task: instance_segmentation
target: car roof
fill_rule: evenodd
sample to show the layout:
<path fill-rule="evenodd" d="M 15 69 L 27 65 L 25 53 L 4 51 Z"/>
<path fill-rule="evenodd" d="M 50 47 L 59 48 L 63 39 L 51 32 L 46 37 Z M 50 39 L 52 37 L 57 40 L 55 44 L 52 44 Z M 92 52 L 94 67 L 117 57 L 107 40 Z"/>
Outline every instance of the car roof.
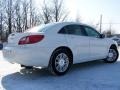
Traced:
<path fill-rule="evenodd" d="M 45 24 L 49 26 L 58 25 L 64 25 L 75 24 L 84 25 L 89 26 L 86 24 L 75 22 L 56 22 L 47 24 Z"/>
<path fill-rule="evenodd" d="M 78 25 L 76 24 L 81 25 L 90 26 L 88 25 L 76 22 L 53 22 L 55 23 L 50 23 L 45 25 L 45 26 L 47 29 L 45 31 L 50 33 L 52 30 L 52 34 L 54 31 L 56 33 L 57 32 L 62 28 L 67 25 L 74 24 Z"/>
<path fill-rule="evenodd" d="M 53 22 L 55 23 L 42 24 L 33 28 L 32 28 L 29 30 L 27 31 L 30 32 L 28 31 L 32 32 L 36 32 L 37 31 L 47 33 L 56 33 L 57 32 L 62 28 L 67 25 L 76 24 L 77 25 L 81 25 L 90 26 L 88 25 L 76 22 Z M 35 29 L 36 29 L 36 30 L 35 31 Z"/>

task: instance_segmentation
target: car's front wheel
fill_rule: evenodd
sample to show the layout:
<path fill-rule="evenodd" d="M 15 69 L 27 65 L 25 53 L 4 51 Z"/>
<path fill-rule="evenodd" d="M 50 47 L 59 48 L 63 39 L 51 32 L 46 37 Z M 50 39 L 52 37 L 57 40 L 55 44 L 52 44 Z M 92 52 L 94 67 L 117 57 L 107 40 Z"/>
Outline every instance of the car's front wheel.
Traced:
<path fill-rule="evenodd" d="M 49 69 L 52 74 L 59 75 L 63 75 L 68 71 L 72 64 L 72 58 L 70 53 L 68 52 L 66 52 L 68 51 L 63 49 L 59 49 L 55 51 L 52 56 L 51 59 L 49 67 Z"/>
<path fill-rule="evenodd" d="M 103 60 L 108 63 L 113 63 L 117 61 L 119 54 L 117 49 L 115 48 L 110 48 L 109 51 L 108 55 L 106 59 Z"/>

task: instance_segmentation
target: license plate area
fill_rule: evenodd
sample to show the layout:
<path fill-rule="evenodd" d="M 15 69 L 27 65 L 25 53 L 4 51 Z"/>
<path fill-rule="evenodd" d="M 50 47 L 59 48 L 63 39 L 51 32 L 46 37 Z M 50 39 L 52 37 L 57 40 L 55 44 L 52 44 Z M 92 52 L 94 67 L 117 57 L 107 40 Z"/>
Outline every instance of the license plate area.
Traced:
<path fill-rule="evenodd" d="M 4 50 L 5 55 L 8 57 L 12 57 L 13 55 L 13 51 L 11 50 Z"/>

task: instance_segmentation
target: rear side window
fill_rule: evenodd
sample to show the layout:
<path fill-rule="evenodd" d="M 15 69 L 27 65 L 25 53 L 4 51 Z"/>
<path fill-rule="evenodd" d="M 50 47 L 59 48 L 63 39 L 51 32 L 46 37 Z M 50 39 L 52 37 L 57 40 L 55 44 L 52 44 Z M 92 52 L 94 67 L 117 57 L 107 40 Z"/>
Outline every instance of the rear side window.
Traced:
<path fill-rule="evenodd" d="M 66 26 L 65 26 L 57 33 L 64 34 L 76 35 L 85 36 L 86 35 L 85 31 L 81 28 L 83 27 L 79 25 L 68 25 Z"/>

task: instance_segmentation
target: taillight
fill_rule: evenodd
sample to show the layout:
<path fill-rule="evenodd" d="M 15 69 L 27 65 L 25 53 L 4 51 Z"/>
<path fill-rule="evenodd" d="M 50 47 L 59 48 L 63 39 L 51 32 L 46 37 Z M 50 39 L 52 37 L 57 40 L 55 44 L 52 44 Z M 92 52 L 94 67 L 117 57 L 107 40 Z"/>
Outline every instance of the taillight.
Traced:
<path fill-rule="evenodd" d="M 31 35 L 21 38 L 18 44 L 20 45 L 29 44 L 33 44 L 41 41 L 42 39 L 43 41 L 44 35 Z"/>

